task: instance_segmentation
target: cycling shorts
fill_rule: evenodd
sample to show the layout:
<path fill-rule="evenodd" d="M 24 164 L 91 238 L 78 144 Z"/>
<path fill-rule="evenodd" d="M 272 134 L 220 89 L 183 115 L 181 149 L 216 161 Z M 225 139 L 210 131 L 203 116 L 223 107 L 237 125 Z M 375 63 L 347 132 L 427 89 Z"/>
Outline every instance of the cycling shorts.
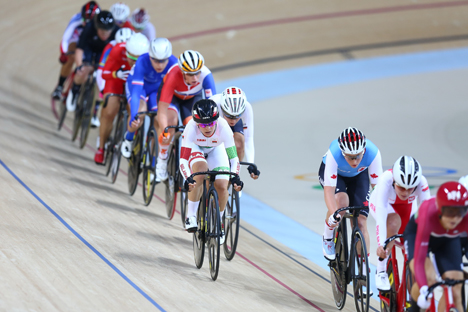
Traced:
<path fill-rule="evenodd" d="M 192 166 L 196 163 L 202 161 L 207 163 L 209 170 L 216 171 L 230 171 L 230 163 L 225 149 L 224 144 L 218 145 L 217 147 L 209 148 L 202 148 L 194 143 L 190 143 L 191 153 L 189 159 L 189 166 L 191 171 L 193 172 Z M 231 175 L 217 175 L 215 179 L 220 179 L 229 180 Z"/>
<path fill-rule="evenodd" d="M 98 65 L 101 57 L 101 53 L 95 53 L 90 50 L 87 49 L 83 51 L 83 63 L 96 64 L 96 66 Z M 93 57 L 94 55 L 94 59 Z"/>
<path fill-rule="evenodd" d="M 344 177 L 338 174 L 337 177 L 337 183 L 335 193 L 344 192 L 348 195 L 349 199 L 349 206 L 368 206 L 368 202 L 370 189 L 370 183 L 368 175 L 368 169 L 365 169 L 357 175 L 353 177 Z M 319 170 L 319 181 L 323 189 L 325 165 L 322 161 Z M 366 208 L 362 210 L 361 209 L 360 214 L 368 217 L 369 213 L 369 208 Z"/>
<path fill-rule="evenodd" d="M 123 94 L 125 81 L 122 80 L 117 78 L 113 78 L 115 79 L 110 79 L 105 81 L 105 85 L 104 87 L 103 94 L 112 93 L 119 94 Z"/>
<path fill-rule="evenodd" d="M 461 241 L 459 236 L 451 238 L 447 237 L 435 237 L 431 236 L 429 242 L 429 246 L 428 250 L 434 254 L 439 274 L 442 275 L 448 271 L 462 271 L 462 254 Z M 414 215 L 408 223 L 404 232 L 405 250 L 407 257 L 409 263 L 414 257 L 415 244 L 418 224 L 415 221 Z"/>
<path fill-rule="evenodd" d="M 149 96 L 148 97 L 144 88 L 141 91 L 140 95 L 140 99 L 145 101 L 147 104 L 147 110 L 150 111 L 157 111 L 158 106 L 157 105 L 157 92 L 153 92 L 149 94 Z M 133 86 L 130 80 L 126 80 L 128 81 L 125 84 L 125 90 L 128 104 L 130 105 L 131 101 L 132 91 Z M 168 108 L 169 109 L 175 111 L 178 115 L 179 113 L 178 107 L 172 104 L 170 104 Z"/>

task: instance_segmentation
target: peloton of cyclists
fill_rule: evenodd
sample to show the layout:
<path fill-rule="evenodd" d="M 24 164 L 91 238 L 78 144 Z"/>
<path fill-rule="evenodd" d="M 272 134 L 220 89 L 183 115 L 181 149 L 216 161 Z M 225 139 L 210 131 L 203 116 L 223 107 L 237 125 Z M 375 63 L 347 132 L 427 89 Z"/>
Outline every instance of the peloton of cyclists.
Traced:
<path fill-rule="evenodd" d="M 186 126 L 182 135 L 182 143 L 180 161 L 180 170 L 186 180 L 185 187 L 189 191 L 188 196 L 186 227 L 187 232 L 194 232 L 197 228 L 197 221 L 196 217 L 199 201 L 201 197 L 203 189 L 202 184 L 205 176 L 197 176 L 193 179 L 189 177 L 193 173 L 211 170 L 220 171 L 229 171 L 239 174 L 240 165 L 232 132 L 229 125 L 225 119 L 219 117 L 218 107 L 214 101 L 207 99 L 202 99 L 193 104 L 192 114 L 192 118 Z M 228 193 L 229 175 L 217 175 L 214 185 L 218 193 L 219 199 L 220 215 L 222 220 L 229 194 Z M 243 184 L 238 175 L 230 180 L 236 191 L 241 191 Z M 224 243 L 225 238 L 223 230 L 220 240 L 220 244 Z"/>
<path fill-rule="evenodd" d="M 211 71 L 204 65 L 204 58 L 198 51 L 188 50 L 179 55 L 178 66 L 173 66 L 165 76 L 158 95 L 158 111 L 157 120 L 159 124 L 158 131 L 160 147 L 156 169 L 156 173 L 158 181 L 165 181 L 168 175 L 167 170 L 167 151 L 172 136 L 163 134 L 164 129 L 171 124 L 169 118 L 168 109 L 171 103 L 178 107 L 183 124 L 187 124 L 192 117 L 192 108 L 195 102 L 203 98 L 210 98 L 216 91 L 214 81 Z"/>
<path fill-rule="evenodd" d="M 143 34 L 151 41 L 156 38 L 156 31 L 154 25 L 149 21 L 150 17 L 146 10 L 143 8 L 137 8 L 132 14 L 130 18 L 130 21 L 133 27 L 136 32 L 140 32 Z"/>
<path fill-rule="evenodd" d="M 75 58 L 74 54 L 76 49 L 77 43 L 86 23 L 91 20 L 96 13 L 99 13 L 99 5 L 94 1 L 90 1 L 82 6 L 81 12 L 74 15 L 71 19 L 62 37 L 60 48 L 61 54 L 59 58 L 60 63 L 62 64 L 59 77 L 58 83 L 51 96 L 55 99 L 60 100 L 62 95 L 63 85 L 68 76 L 71 74 Z"/>
<path fill-rule="evenodd" d="M 104 91 L 104 97 L 110 94 L 124 94 L 124 85 L 132 67 L 141 55 L 148 52 L 149 46 L 149 41 L 144 35 L 137 33 L 128 38 L 128 42 L 123 42 L 118 44 L 112 49 L 103 71 L 102 77 L 106 81 Z M 95 155 L 95 162 L 100 165 L 104 164 L 104 146 L 112 130 L 113 122 L 119 111 L 119 98 L 115 96 L 110 96 L 107 105 L 102 111 L 101 114 L 100 141 L 100 145 Z"/>
<path fill-rule="evenodd" d="M 443 279 L 462 280 L 464 276 L 462 266 L 462 255 L 460 238 L 461 234 L 466 235 L 468 228 L 468 218 L 466 214 L 468 207 L 468 192 L 463 185 L 454 181 L 443 183 L 439 188 L 436 196 L 424 201 L 416 214 L 411 217 L 404 232 L 405 246 L 410 269 L 416 279 L 411 292 L 412 299 L 417 301 L 417 306 L 413 301 L 411 307 L 413 312 L 419 311 L 418 306 L 423 309 L 427 309 L 430 305 L 431 293 L 427 300 L 428 287 L 436 282 L 436 271 L 428 256 L 429 249 L 434 254 L 438 271 Z M 461 283 L 452 288 L 453 299 L 458 311 L 462 311 Z M 439 311 L 445 311 L 445 300 L 444 295 L 439 303 Z"/>
<path fill-rule="evenodd" d="M 383 246 L 386 239 L 396 234 L 403 234 L 407 224 L 411 216 L 417 210 L 416 199 L 420 204 L 431 197 L 427 180 L 422 174 L 422 168 L 418 161 L 412 157 L 408 156 L 401 156 L 394 164 L 392 169 L 384 172 L 380 177 L 370 197 L 369 204 L 371 214 L 376 221 L 377 252 L 377 256 L 385 260 L 377 262 L 376 283 L 377 289 L 384 292 L 390 291 L 390 285 L 386 269 L 389 253 L 394 243 L 390 243 L 384 251 Z"/>

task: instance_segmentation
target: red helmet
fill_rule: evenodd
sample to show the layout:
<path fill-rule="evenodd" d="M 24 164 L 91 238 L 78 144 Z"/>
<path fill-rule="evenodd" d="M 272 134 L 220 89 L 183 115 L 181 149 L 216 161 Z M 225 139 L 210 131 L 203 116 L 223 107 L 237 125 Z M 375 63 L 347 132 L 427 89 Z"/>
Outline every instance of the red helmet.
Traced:
<path fill-rule="evenodd" d="M 442 207 L 458 207 L 466 209 L 468 208 L 468 191 L 463 185 L 458 182 L 454 181 L 450 181 L 445 183 L 440 186 L 437 192 L 436 197 L 436 205 L 440 213 L 442 213 Z"/>
<path fill-rule="evenodd" d="M 90 1 L 84 5 L 83 6 L 81 11 L 81 15 L 83 19 L 87 22 L 92 19 L 95 14 L 100 12 L 100 9 L 98 4 L 94 1 Z"/>

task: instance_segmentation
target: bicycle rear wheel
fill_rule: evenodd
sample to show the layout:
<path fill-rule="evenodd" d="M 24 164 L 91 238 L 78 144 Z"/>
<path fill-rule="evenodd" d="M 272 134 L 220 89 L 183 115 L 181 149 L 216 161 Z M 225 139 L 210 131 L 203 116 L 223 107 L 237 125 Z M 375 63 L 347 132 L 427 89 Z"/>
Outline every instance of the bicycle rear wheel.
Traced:
<path fill-rule="evenodd" d="M 196 266 L 199 270 L 202 267 L 204 258 L 205 242 L 205 236 L 206 226 L 205 217 L 206 213 L 205 211 L 205 207 L 203 207 L 202 200 L 200 201 L 197 213 L 197 222 L 198 226 L 197 230 L 193 234 L 193 244 L 194 258 Z"/>
<path fill-rule="evenodd" d="M 113 151 L 112 156 L 110 163 L 111 169 L 111 179 L 112 183 L 115 183 L 119 170 L 121 158 L 121 146 L 124 139 L 125 131 L 126 131 L 127 113 L 128 112 L 124 111 L 119 113 L 114 136 L 114 140 L 112 146 L 110 147 Z"/>
<path fill-rule="evenodd" d="M 128 164 L 128 186 L 129 194 L 132 196 L 135 192 L 138 184 L 138 180 L 139 174 L 141 170 L 141 152 L 142 138 L 141 133 L 142 129 L 139 129 L 135 135 L 132 148 L 132 152 Z"/>
<path fill-rule="evenodd" d="M 176 179 L 178 173 L 177 162 L 177 158 L 178 156 L 176 152 L 176 147 L 174 143 L 169 153 L 167 165 L 168 175 L 168 179 L 164 182 L 165 186 L 165 201 L 167 217 L 168 217 L 170 221 L 173 217 L 175 212 L 176 198 L 176 186 L 178 187 Z"/>
<path fill-rule="evenodd" d="M 61 130 L 62 127 L 65 119 L 66 117 L 67 110 L 65 101 L 64 100 L 62 101 L 58 101 L 58 130 Z"/>
<path fill-rule="evenodd" d="M 154 128 L 149 130 L 147 135 L 146 140 L 145 146 L 143 152 L 143 190 L 143 196 L 145 205 L 148 206 L 151 202 L 153 196 L 156 183 L 155 181 L 156 173 L 155 171 L 156 167 L 156 160 L 158 151 L 157 142 L 157 136 L 156 132 Z"/>
<path fill-rule="evenodd" d="M 74 120 L 73 127 L 72 136 L 71 140 L 74 141 L 76 140 L 81 124 L 83 115 L 83 105 L 82 105 L 84 94 L 85 89 L 84 86 L 82 86 L 79 93 L 75 110 Z"/>
<path fill-rule="evenodd" d="M 331 283 L 333 295 L 336 307 L 340 310 L 345 306 L 347 291 L 346 270 L 347 272 L 347 254 L 348 252 L 346 242 L 346 233 L 343 233 L 341 224 L 334 233 L 335 235 L 335 249 L 336 255 L 335 260 L 329 262 Z M 345 220 L 342 222 L 346 222 Z"/>
<path fill-rule="evenodd" d="M 187 191 L 184 190 L 184 179 L 182 175 L 179 170 L 179 176 L 178 180 L 180 193 L 180 214 L 183 227 L 185 227 L 186 214 L 188 201 Z"/>
<path fill-rule="evenodd" d="M 85 94 L 83 103 L 83 115 L 81 124 L 80 145 L 81 150 L 86 144 L 89 132 L 91 125 L 91 119 L 94 113 L 95 105 L 96 101 L 95 100 L 95 88 L 94 79 L 86 84 Z"/>
<path fill-rule="evenodd" d="M 352 240 L 354 251 L 353 259 L 354 273 L 352 277 L 353 282 L 354 294 L 354 299 L 357 312 L 368 312 L 370 304 L 369 266 L 367 252 L 364 238 L 359 230 L 354 233 Z"/>
<path fill-rule="evenodd" d="M 240 202 L 238 197 L 238 193 L 232 186 L 232 193 L 226 207 L 223 219 L 224 228 L 226 237 L 225 238 L 225 242 L 223 246 L 225 256 L 228 261 L 232 260 L 235 254 L 237 246 L 238 240 L 240 220 Z"/>
<path fill-rule="evenodd" d="M 213 280 L 216 280 L 218 275 L 219 270 L 220 250 L 220 241 L 221 229 L 218 196 L 216 191 L 212 190 L 209 194 L 208 209 L 208 222 L 207 227 L 209 232 L 207 241 L 210 269 L 210 274 Z"/>

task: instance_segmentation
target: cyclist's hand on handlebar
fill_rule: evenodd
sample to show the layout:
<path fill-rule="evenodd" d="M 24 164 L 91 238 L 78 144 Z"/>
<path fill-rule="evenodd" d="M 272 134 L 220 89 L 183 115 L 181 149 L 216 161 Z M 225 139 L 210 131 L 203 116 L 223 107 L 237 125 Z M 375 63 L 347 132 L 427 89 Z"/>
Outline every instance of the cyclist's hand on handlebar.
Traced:
<path fill-rule="evenodd" d="M 120 79 L 126 81 L 127 78 L 130 72 L 129 70 L 123 70 L 123 68 L 119 68 L 118 70 L 114 72 L 114 75 L 115 77 Z"/>
<path fill-rule="evenodd" d="M 137 118 L 132 120 L 131 125 L 132 128 L 137 128 L 139 127 L 141 123 L 141 120 L 138 116 Z"/>
<path fill-rule="evenodd" d="M 242 190 L 244 185 L 242 181 L 241 181 L 239 176 L 237 175 L 231 178 L 231 182 L 234 187 L 234 189 L 238 192 Z"/>
<path fill-rule="evenodd" d="M 249 165 L 247 169 L 251 177 L 256 180 L 256 178 L 257 180 L 260 174 L 260 171 L 252 165 Z"/>
<path fill-rule="evenodd" d="M 388 252 L 387 250 L 382 247 L 384 246 L 379 246 L 377 250 L 377 256 L 383 259 L 384 259 L 388 256 Z"/>
<path fill-rule="evenodd" d="M 430 306 L 432 295 L 432 293 L 428 295 L 428 287 L 429 286 L 425 285 L 420 288 L 420 294 L 417 300 L 417 302 L 418 306 L 422 309 L 428 309 Z"/>
<path fill-rule="evenodd" d="M 339 214 L 336 220 L 333 213 L 332 216 L 331 214 L 328 220 L 328 225 L 333 228 L 337 226 L 341 220 L 341 216 Z"/>
<path fill-rule="evenodd" d="M 192 177 L 188 177 L 186 181 L 185 179 L 184 185 L 184 189 L 189 192 L 192 191 L 195 186 L 196 182 Z"/>

